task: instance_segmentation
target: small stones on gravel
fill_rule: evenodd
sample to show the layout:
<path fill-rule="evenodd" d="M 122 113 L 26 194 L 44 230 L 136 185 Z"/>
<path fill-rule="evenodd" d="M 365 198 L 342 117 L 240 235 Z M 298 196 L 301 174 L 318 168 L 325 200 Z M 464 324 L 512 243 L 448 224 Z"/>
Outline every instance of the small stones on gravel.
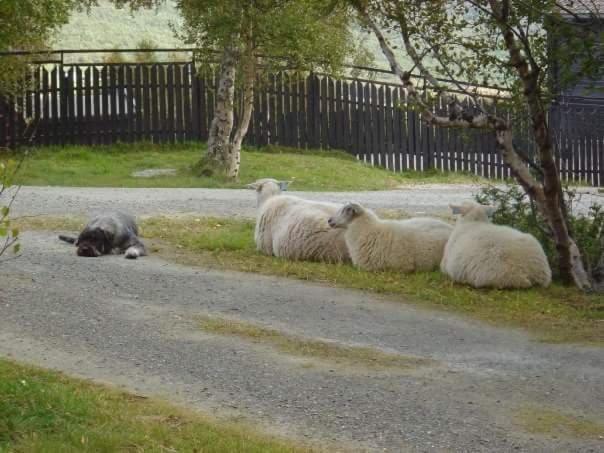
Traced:
<path fill-rule="evenodd" d="M 148 178 L 158 176 L 172 176 L 177 174 L 177 170 L 172 168 L 164 168 L 162 169 L 148 169 L 136 171 L 130 174 L 133 177 Z"/>

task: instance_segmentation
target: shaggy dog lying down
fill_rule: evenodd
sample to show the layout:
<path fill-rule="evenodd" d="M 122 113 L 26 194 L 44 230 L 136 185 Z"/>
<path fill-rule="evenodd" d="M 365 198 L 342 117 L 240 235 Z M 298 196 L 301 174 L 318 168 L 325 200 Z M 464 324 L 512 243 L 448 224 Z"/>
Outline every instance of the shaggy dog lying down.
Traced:
<path fill-rule="evenodd" d="M 87 257 L 97 257 L 105 254 L 118 253 L 118 254 L 125 253 L 125 258 L 134 259 L 147 254 L 145 247 L 138 237 L 138 228 L 134 218 L 128 214 L 120 212 L 113 212 L 95 217 L 85 227 L 77 238 L 61 235 L 59 235 L 59 239 L 69 243 L 75 243 L 77 250 L 77 255 Z"/>

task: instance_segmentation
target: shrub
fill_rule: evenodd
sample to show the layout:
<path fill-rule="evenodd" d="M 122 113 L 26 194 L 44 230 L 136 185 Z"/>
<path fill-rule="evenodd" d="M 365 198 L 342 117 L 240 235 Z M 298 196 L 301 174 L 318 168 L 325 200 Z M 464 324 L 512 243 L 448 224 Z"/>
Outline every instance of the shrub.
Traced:
<path fill-rule="evenodd" d="M 508 225 L 517 229 L 531 234 L 537 238 L 542 245 L 552 268 L 554 277 L 558 276 L 557 264 L 558 260 L 556 249 L 550 233 L 549 227 L 527 195 L 519 186 L 509 184 L 503 188 L 491 186 L 482 189 L 475 197 L 479 203 L 492 205 L 495 209 L 492 219 L 495 224 Z M 575 190 L 566 187 L 563 191 L 568 210 L 569 225 L 571 229 L 571 235 L 581 250 L 586 268 L 599 281 L 600 268 L 604 260 L 603 254 L 604 236 L 604 210 L 600 204 L 593 204 L 585 214 L 576 213 L 576 205 L 580 201 L 580 197 Z"/>
<path fill-rule="evenodd" d="M 20 166 L 21 160 L 18 164 L 11 160 L 0 161 L 0 257 L 8 250 L 12 248 L 14 253 L 18 253 L 20 248 L 18 241 L 19 232 L 17 228 L 11 228 L 11 221 L 9 216 L 12 203 L 16 195 L 16 191 L 9 195 L 8 189 L 11 187 L 14 177 Z"/>

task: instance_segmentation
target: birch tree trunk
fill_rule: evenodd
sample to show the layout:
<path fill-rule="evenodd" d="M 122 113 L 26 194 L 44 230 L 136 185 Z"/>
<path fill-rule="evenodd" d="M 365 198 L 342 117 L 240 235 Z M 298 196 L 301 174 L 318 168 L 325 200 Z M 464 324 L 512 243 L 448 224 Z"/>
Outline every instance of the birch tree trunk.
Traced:
<path fill-rule="evenodd" d="M 248 131 L 253 109 L 255 82 L 256 73 L 255 66 L 255 58 L 251 55 L 246 55 L 243 68 L 243 109 L 241 117 L 233 138 L 229 144 L 229 148 L 227 152 L 228 163 L 227 170 L 227 177 L 236 179 L 239 175 L 241 150 L 242 142 Z"/>
<path fill-rule="evenodd" d="M 200 161 L 197 166 L 200 174 L 206 176 L 217 174 L 228 175 L 229 169 L 237 167 L 234 163 L 234 156 L 232 152 L 230 140 L 234 122 L 234 99 L 235 81 L 238 62 L 238 51 L 234 45 L 229 45 L 224 48 L 220 64 L 220 70 L 214 115 L 210 127 L 207 145 L 207 153 Z"/>
<path fill-rule="evenodd" d="M 247 133 L 252 115 L 256 72 L 255 60 L 251 52 L 247 52 L 243 59 L 242 77 L 243 81 L 243 110 L 240 120 L 234 133 L 234 104 L 235 84 L 237 69 L 241 59 L 239 51 L 232 46 L 224 49 L 220 65 L 220 71 L 214 116 L 210 127 L 206 155 L 198 164 L 199 174 L 206 176 L 218 174 L 230 179 L 237 179 L 239 175 L 241 150 L 243 140 Z"/>
<path fill-rule="evenodd" d="M 553 154 L 553 146 L 547 120 L 547 116 L 541 101 L 541 89 L 539 83 L 540 68 L 532 60 L 530 65 L 526 55 L 531 53 L 523 52 L 509 24 L 510 10 L 509 0 L 499 1 L 489 0 L 492 12 L 500 28 L 509 56 L 510 63 L 515 69 L 523 85 L 525 98 L 529 109 L 535 140 L 538 147 L 540 167 L 543 173 L 543 181 L 537 195 L 532 197 L 536 202 L 538 207 L 550 226 L 558 254 L 558 262 L 560 274 L 565 283 L 573 283 L 578 287 L 585 290 L 590 289 L 592 285 L 583 263 L 580 250 L 570 235 L 566 210 L 558 169 Z"/>

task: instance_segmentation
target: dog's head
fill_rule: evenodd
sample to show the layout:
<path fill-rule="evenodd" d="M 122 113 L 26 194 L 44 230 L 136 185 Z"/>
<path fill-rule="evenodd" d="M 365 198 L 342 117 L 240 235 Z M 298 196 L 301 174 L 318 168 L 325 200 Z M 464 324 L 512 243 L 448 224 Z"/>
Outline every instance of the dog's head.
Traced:
<path fill-rule="evenodd" d="M 96 228 L 83 231 L 78 238 L 75 244 L 77 247 L 77 255 L 87 257 L 97 257 L 101 255 L 110 253 L 111 251 L 112 237 L 110 233 L 100 228 Z"/>

